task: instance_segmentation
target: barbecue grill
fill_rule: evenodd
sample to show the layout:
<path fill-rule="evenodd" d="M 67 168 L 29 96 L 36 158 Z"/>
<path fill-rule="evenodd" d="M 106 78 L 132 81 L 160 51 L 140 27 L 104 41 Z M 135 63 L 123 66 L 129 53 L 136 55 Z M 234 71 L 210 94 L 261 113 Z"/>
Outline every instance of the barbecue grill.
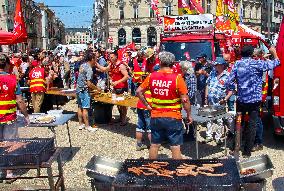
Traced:
<path fill-rule="evenodd" d="M 210 118 L 213 117 L 224 114 L 225 112 L 226 114 L 226 107 L 218 105 L 213 105 L 211 106 L 206 106 L 198 109 L 198 114 L 199 116 L 210 117 Z"/>
<path fill-rule="evenodd" d="M 139 176 L 128 172 L 128 168 L 135 167 L 139 167 L 146 164 L 153 162 L 155 160 L 143 159 L 127 159 L 120 170 L 113 183 L 114 189 L 116 191 L 129 191 L 133 190 L 138 191 L 165 191 L 169 190 L 186 191 L 192 190 L 221 191 L 236 191 L 240 189 L 240 178 L 236 162 L 234 159 L 215 159 L 193 160 L 159 160 L 159 162 L 167 162 L 170 164 L 165 168 L 168 170 L 174 171 L 178 166 L 184 163 L 192 165 L 202 166 L 202 164 L 209 164 L 222 163 L 223 166 L 215 168 L 215 173 L 227 173 L 227 175 L 220 177 L 211 177 L 199 174 L 196 176 L 185 176 L 183 177 L 174 175 L 173 178 L 166 177 L 162 177 L 154 175 L 150 176 L 140 175 Z"/>
<path fill-rule="evenodd" d="M 91 159 L 86 166 L 87 172 L 87 176 L 91 178 L 91 185 L 93 190 L 96 191 L 111 191 L 112 189 L 112 183 L 114 179 L 122 165 L 122 163 L 108 158 L 98 156 L 94 155 Z"/>
<path fill-rule="evenodd" d="M 31 139 L 16 139 L 0 140 L 0 142 L 6 141 L 9 142 L 13 142 L 13 144 L 24 143 L 29 143 L 24 146 L 16 149 L 10 152 L 7 151 L 7 147 L 0 147 L 0 167 L 5 167 L 19 165 L 40 165 L 42 161 L 43 162 L 47 161 L 54 152 L 55 151 L 54 138 L 35 138 Z"/>

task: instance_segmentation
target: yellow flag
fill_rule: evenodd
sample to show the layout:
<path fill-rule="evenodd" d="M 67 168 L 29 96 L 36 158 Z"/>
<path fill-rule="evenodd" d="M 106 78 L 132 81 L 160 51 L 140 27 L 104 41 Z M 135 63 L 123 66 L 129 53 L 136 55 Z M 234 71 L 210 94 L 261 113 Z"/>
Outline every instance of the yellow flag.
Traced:
<path fill-rule="evenodd" d="M 216 12 L 216 16 L 218 17 L 223 15 L 223 1 L 221 0 L 217 0 Z"/>
<path fill-rule="evenodd" d="M 237 31 L 237 27 L 239 22 L 239 16 L 236 9 L 234 2 L 234 0 L 228 0 L 228 15 L 230 22 L 230 26 L 232 30 Z"/>

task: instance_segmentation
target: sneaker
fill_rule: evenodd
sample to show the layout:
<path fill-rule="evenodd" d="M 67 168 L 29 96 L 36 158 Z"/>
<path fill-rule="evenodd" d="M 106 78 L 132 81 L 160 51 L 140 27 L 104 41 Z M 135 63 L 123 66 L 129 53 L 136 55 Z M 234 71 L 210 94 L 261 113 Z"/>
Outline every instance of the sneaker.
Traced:
<path fill-rule="evenodd" d="M 7 178 L 10 180 L 5 180 L 4 183 L 7 184 L 11 184 L 17 180 L 13 174 L 11 173 L 9 174 L 7 174 L 6 177 Z"/>
<path fill-rule="evenodd" d="M 258 144 L 256 145 L 252 148 L 252 152 L 263 150 L 263 145 L 259 144 L 261 145 Z"/>
<path fill-rule="evenodd" d="M 136 145 L 136 151 L 141 151 L 147 149 L 148 149 L 147 145 L 143 144 L 138 144 L 140 145 Z"/>
<path fill-rule="evenodd" d="M 84 124 L 79 126 L 79 130 L 81 130 L 85 129 L 85 125 Z"/>
<path fill-rule="evenodd" d="M 88 126 L 90 127 L 85 128 L 89 131 L 91 132 L 95 132 L 99 129 L 94 127 Z"/>

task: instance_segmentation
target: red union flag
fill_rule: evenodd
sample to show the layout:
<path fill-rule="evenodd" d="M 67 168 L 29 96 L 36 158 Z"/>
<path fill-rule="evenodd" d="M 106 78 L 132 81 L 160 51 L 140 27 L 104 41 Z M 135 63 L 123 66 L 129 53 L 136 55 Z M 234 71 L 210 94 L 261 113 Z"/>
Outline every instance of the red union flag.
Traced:
<path fill-rule="evenodd" d="M 113 43 L 113 38 L 111 37 L 108 38 L 108 43 Z"/>
<path fill-rule="evenodd" d="M 129 50 L 134 50 L 135 48 L 135 43 L 132 42 L 132 43 L 118 50 L 118 60 L 119 60 L 127 64 L 128 64 L 130 58 L 127 52 Z"/>
<path fill-rule="evenodd" d="M 155 12 L 156 18 L 159 24 L 163 23 L 162 22 L 162 20 L 160 16 L 160 12 L 158 6 L 158 2 L 159 4 L 158 0 L 151 0 L 151 9 Z"/>
<path fill-rule="evenodd" d="M 203 14 L 204 12 L 203 8 L 202 8 L 200 0 L 178 0 L 178 9 L 179 15 L 190 14 Z"/>
<path fill-rule="evenodd" d="M 13 43 L 16 43 L 23 42 L 27 41 L 27 33 L 24 20 L 23 14 L 21 6 L 21 0 L 17 0 L 17 2 L 15 12 L 14 22 L 13 39 Z"/>

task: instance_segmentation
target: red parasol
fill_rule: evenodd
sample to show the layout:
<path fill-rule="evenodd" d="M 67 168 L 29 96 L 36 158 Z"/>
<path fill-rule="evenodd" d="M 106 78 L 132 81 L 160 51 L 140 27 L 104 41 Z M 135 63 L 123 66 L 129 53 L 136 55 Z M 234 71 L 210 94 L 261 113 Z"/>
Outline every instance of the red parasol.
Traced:
<path fill-rule="evenodd" d="M 14 24 L 14 28 L 13 32 L 0 31 L 0 45 L 6 45 L 19 43 L 28 41 L 27 40 L 27 33 L 26 29 L 23 15 L 21 5 L 21 0 L 17 0 L 16 8 L 15 11 Z"/>

